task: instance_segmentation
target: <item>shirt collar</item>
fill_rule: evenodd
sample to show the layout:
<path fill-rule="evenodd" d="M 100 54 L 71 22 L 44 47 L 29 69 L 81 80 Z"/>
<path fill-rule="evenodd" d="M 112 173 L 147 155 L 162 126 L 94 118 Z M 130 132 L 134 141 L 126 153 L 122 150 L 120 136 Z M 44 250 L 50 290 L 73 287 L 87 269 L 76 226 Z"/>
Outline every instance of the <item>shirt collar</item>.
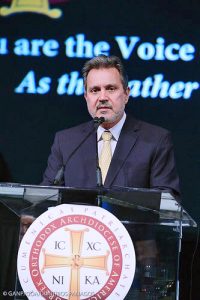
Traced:
<path fill-rule="evenodd" d="M 123 126 L 126 119 L 126 113 L 124 112 L 123 116 L 117 124 L 108 130 L 111 132 L 114 139 L 114 140 L 118 141 L 119 137 L 120 134 Z M 97 132 L 97 139 L 98 141 L 101 139 L 102 133 L 106 130 L 101 126 L 99 126 Z"/>

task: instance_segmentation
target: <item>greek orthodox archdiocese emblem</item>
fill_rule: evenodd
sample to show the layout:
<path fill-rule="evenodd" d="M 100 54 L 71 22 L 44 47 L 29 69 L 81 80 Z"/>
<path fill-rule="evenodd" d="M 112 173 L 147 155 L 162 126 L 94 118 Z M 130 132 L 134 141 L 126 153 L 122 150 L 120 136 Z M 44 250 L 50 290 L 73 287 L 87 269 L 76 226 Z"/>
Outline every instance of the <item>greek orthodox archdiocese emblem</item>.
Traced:
<path fill-rule="evenodd" d="M 49 210 L 34 221 L 25 234 L 20 245 L 18 256 L 18 276 L 25 295 L 30 299 L 73 300 L 99 300 L 110 299 L 108 300 L 124 299 L 132 284 L 135 271 L 135 251 L 130 237 L 126 229 L 118 219 L 110 213 L 100 207 L 63 204 Z"/>
<path fill-rule="evenodd" d="M 49 4 L 49 0 L 12 0 L 10 7 L 4 6 L 0 9 L 0 15 L 3 16 L 7 16 L 15 13 L 30 12 L 42 14 L 44 14 L 52 18 L 59 18 L 62 14 L 62 12 L 59 8 L 51 9 Z"/>

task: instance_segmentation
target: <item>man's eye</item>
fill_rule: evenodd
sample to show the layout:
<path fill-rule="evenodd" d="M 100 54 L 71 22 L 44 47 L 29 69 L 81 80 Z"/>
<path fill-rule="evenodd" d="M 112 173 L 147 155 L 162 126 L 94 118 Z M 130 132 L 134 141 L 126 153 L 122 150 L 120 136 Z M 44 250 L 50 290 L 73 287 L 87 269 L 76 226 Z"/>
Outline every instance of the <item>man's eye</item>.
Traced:
<path fill-rule="evenodd" d="M 89 92 L 93 93 L 97 93 L 98 91 L 98 89 L 91 89 L 91 91 Z"/>
<path fill-rule="evenodd" d="M 111 90 L 111 92 L 116 90 L 116 87 L 112 86 L 111 85 L 108 89 L 110 92 Z"/>

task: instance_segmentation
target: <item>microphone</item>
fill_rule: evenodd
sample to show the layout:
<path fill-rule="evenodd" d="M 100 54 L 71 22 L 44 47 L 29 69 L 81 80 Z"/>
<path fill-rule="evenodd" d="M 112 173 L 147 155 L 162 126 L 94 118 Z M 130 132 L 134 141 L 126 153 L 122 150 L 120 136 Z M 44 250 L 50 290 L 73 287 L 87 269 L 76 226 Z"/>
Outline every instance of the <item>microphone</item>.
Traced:
<path fill-rule="evenodd" d="M 94 126 L 97 130 L 99 126 L 100 125 L 105 122 L 105 118 L 103 117 L 98 117 L 100 118 L 96 117 L 92 120 L 94 121 Z"/>
<path fill-rule="evenodd" d="M 58 171 L 55 177 L 52 185 L 54 186 L 58 186 L 61 185 L 62 179 L 63 179 L 65 166 L 63 165 Z"/>
<path fill-rule="evenodd" d="M 97 118 L 99 117 L 95 117 L 93 120 L 94 124 L 94 127 L 86 136 L 78 145 L 71 153 L 68 158 L 64 165 L 59 169 L 56 175 L 52 184 L 53 186 L 57 186 L 61 185 L 62 180 L 63 180 L 65 168 L 73 156 L 78 150 L 92 134 L 95 130 L 97 132 L 98 127 L 104 122 L 105 122 L 105 118 L 103 117 Z M 98 161 L 97 159 L 97 167 L 99 169 L 98 173 L 100 171 L 100 175 L 98 174 L 98 178 L 99 176 L 101 177 L 101 172 Z M 97 180 L 97 185 L 100 184 L 102 185 L 102 178 L 100 183 L 99 181 L 99 177 Z M 97 152 L 97 157 L 98 159 L 98 150 Z"/>

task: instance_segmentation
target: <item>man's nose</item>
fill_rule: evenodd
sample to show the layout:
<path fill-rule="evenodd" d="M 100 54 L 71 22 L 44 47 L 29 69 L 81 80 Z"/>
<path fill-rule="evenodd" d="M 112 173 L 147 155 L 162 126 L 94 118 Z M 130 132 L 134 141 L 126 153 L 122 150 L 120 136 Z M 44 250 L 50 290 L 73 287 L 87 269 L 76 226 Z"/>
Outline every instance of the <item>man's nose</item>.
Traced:
<path fill-rule="evenodd" d="M 101 101 L 107 101 L 108 99 L 107 93 L 106 90 L 101 90 L 99 96 L 99 101 L 103 102 Z"/>

